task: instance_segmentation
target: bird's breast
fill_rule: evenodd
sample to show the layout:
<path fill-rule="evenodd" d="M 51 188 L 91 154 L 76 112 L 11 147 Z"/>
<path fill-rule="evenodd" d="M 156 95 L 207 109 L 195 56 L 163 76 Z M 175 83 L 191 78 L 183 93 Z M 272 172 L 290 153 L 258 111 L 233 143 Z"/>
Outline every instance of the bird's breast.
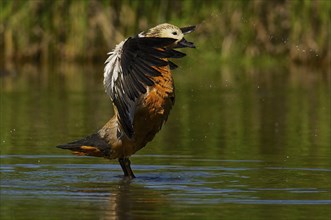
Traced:
<path fill-rule="evenodd" d="M 136 108 L 133 125 L 135 134 L 133 139 L 132 146 L 132 154 L 145 146 L 148 142 L 152 140 L 157 132 L 159 132 L 162 126 L 167 119 L 171 109 L 174 103 L 175 93 L 174 84 L 172 76 L 168 66 L 160 68 L 161 76 L 153 77 L 153 81 L 156 83 L 152 86 L 148 87 L 146 94 L 140 99 Z"/>
<path fill-rule="evenodd" d="M 174 102 L 175 95 L 173 78 L 172 77 L 169 67 L 162 67 L 159 72 L 163 73 L 159 76 L 152 78 L 155 83 L 153 86 L 149 86 L 146 93 L 141 97 L 140 97 L 135 110 L 133 126 L 134 130 L 134 136 L 131 140 L 125 136 L 118 137 L 114 130 L 108 132 L 110 137 L 108 139 L 110 140 L 112 147 L 112 158 L 129 157 L 137 151 L 144 147 L 147 143 L 151 141 L 167 119 Z M 114 129 L 118 124 L 116 120 L 112 122 Z M 105 127 L 112 127 L 109 125 Z"/>
<path fill-rule="evenodd" d="M 151 141 L 155 135 L 161 128 L 164 123 L 167 119 L 171 109 L 174 103 L 175 93 L 174 88 L 174 84 L 172 76 L 168 66 L 160 68 L 161 76 L 153 77 L 153 81 L 156 83 L 152 86 L 148 87 L 146 94 L 142 98 L 137 106 L 134 122 L 135 139 L 139 142 L 137 145 L 139 149 L 144 146 L 147 142 Z"/>

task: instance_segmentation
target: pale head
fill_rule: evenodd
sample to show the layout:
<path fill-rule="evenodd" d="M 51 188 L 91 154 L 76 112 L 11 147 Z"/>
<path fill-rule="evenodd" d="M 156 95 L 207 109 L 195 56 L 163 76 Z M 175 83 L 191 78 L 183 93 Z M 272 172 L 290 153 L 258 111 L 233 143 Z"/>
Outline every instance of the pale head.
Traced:
<path fill-rule="evenodd" d="M 180 40 L 182 39 L 184 35 L 180 29 L 180 28 L 177 27 L 173 25 L 167 23 L 163 23 L 163 24 L 158 25 L 150 29 L 144 33 L 146 37 L 154 37 L 167 38 L 171 38 L 175 39 Z"/>
<path fill-rule="evenodd" d="M 194 44 L 185 40 L 184 35 L 193 31 L 194 31 L 195 27 L 196 26 L 192 26 L 181 28 L 180 28 L 174 25 L 166 23 L 164 23 L 151 28 L 145 32 L 142 33 L 143 36 L 148 37 L 168 38 L 176 39 L 175 44 L 178 47 L 195 47 Z"/>

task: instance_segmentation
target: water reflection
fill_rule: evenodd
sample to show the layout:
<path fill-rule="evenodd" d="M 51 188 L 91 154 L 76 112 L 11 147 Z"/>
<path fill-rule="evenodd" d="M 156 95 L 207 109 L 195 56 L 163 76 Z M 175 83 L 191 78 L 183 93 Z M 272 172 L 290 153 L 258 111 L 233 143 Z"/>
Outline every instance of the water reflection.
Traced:
<path fill-rule="evenodd" d="M 143 185 L 134 184 L 131 180 L 123 179 L 117 183 L 117 187 L 112 190 L 108 201 L 106 204 L 105 212 L 101 219 L 136 219 L 135 217 L 139 216 L 141 218 L 152 218 L 160 215 L 160 207 L 164 207 L 169 206 L 167 199 L 155 190 L 143 187 Z"/>
<path fill-rule="evenodd" d="M 177 91 L 176 104 L 165 127 L 154 142 L 158 147 L 149 152 L 158 153 L 169 152 L 178 148 L 185 154 L 200 154 L 225 159 L 229 153 L 233 159 L 242 159 L 238 151 L 254 157 L 258 155 L 262 157 L 266 154 L 292 155 L 299 152 L 308 156 L 318 149 L 323 154 L 331 153 L 328 147 L 331 132 L 330 123 L 330 104 L 329 100 L 330 90 L 330 75 L 316 70 L 287 68 L 260 70 L 233 68 L 224 68 L 220 70 L 214 66 L 192 69 L 182 64 L 187 71 L 179 70 L 174 73 Z M 41 147 L 54 145 L 87 135 L 100 128 L 109 118 L 112 114 L 111 104 L 102 87 L 102 66 L 76 65 L 63 64 L 55 67 L 38 67 L 27 65 L 17 71 L 19 75 L 2 77 L 1 96 L 2 100 L 1 111 L 2 116 L 1 125 L 3 152 L 13 154 L 18 150 L 22 152 L 26 151 L 25 145 L 38 145 L 34 152 L 46 153 Z M 201 72 L 208 72 L 212 77 L 205 77 Z M 204 146 L 202 151 L 195 150 L 200 146 Z"/>
<path fill-rule="evenodd" d="M 103 125 L 112 114 L 111 104 L 102 87 L 102 65 L 71 65 L 65 64 L 49 67 L 26 65 L 11 71 L 16 74 L 1 74 L 0 142 L 1 158 L 1 219 L 24 219 L 23 213 L 29 214 L 37 219 L 44 219 L 51 209 L 54 216 L 69 219 L 158 218 L 165 216 L 174 219 L 194 217 L 200 219 L 210 218 L 243 219 L 249 215 L 254 219 L 306 218 L 325 217 L 330 203 L 330 175 L 331 159 L 330 136 L 331 132 L 330 117 L 330 74 L 317 70 L 281 67 L 266 69 L 246 69 L 242 67 L 220 67 L 216 64 L 207 66 L 197 59 L 194 67 L 185 62 L 174 74 L 176 85 L 176 104 L 166 124 L 155 140 L 133 157 L 133 166 L 138 178 L 133 181 L 121 180 L 122 173 L 117 163 L 97 158 L 79 158 L 68 155 L 52 146 L 92 133 Z"/>

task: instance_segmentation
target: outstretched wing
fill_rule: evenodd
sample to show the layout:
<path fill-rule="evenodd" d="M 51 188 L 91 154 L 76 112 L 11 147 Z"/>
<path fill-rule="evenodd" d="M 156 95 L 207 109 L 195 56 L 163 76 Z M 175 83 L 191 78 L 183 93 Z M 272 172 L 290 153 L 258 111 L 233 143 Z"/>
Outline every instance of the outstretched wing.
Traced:
<path fill-rule="evenodd" d="M 178 67 L 166 58 L 180 58 L 186 55 L 183 53 L 167 47 L 175 42 L 177 40 L 170 38 L 138 37 L 129 38 L 117 45 L 113 52 L 109 52 L 110 55 L 106 61 L 106 65 L 104 71 L 104 84 L 106 92 L 110 97 L 117 110 L 119 117 L 119 122 L 123 130 L 130 139 L 134 135 L 133 125 L 135 108 L 137 99 L 147 91 L 147 86 L 151 86 L 154 85 L 153 77 L 161 75 L 157 68 L 160 67 L 169 65 L 171 69 Z"/>

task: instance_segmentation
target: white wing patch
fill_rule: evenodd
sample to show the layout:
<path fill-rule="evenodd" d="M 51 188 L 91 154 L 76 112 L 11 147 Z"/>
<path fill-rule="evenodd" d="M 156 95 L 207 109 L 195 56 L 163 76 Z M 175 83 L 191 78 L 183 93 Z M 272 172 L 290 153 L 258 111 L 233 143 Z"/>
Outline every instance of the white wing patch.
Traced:
<path fill-rule="evenodd" d="M 105 90 L 108 95 L 113 100 L 112 94 L 115 88 L 115 83 L 118 79 L 118 77 L 123 77 L 121 65 L 121 63 L 122 47 L 126 40 L 123 41 L 117 45 L 113 51 L 108 53 L 110 55 L 109 56 L 105 62 L 104 75 L 104 84 Z"/>

